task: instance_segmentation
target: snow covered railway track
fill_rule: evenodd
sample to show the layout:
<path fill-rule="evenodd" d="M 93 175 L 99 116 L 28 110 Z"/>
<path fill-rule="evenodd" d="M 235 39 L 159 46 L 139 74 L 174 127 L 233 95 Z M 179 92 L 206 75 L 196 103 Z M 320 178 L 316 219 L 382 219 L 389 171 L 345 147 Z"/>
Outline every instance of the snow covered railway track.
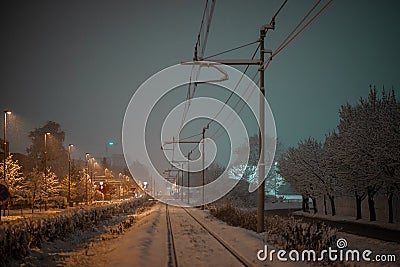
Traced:
<path fill-rule="evenodd" d="M 250 266 L 254 266 L 251 262 L 251 261 L 246 258 L 242 255 L 220 236 L 209 228 L 204 223 L 199 220 L 185 208 L 181 208 L 195 221 L 221 245 L 244 266 L 248 267 Z"/>
<path fill-rule="evenodd" d="M 176 252 L 175 247 L 174 238 L 171 224 L 171 220 L 169 211 L 169 207 L 167 203 L 166 208 L 166 220 L 167 224 L 168 242 L 168 267 L 178 267 Z"/>
<path fill-rule="evenodd" d="M 185 266 L 204 266 L 204 264 L 210 264 L 211 257 L 216 258 L 229 259 L 230 266 L 254 266 L 254 264 L 240 253 L 231 245 L 202 221 L 197 218 L 186 208 L 173 207 L 166 205 L 166 215 L 168 238 L 168 267 Z M 191 251 L 189 246 L 195 247 Z M 197 259 L 201 264 L 196 264 Z"/>

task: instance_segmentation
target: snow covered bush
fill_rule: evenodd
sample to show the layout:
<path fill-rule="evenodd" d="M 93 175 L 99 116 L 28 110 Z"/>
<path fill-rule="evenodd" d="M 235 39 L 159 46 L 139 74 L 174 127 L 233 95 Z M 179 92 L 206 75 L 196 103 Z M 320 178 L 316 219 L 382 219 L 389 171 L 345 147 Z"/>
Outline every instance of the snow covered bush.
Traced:
<path fill-rule="evenodd" d="M 266 233 L 265 234 L 265 241 L 281 248 L 289 250 L 296 249 L 300 251 L 306 249 L 313 249 L 316 251 L 320 251 L 332 245 L 336 238 L 336 234 L 337 230 L 322 223 L 310 223 L 302 222 L 301 219 L 285 218 L 276 215 L 274 216 L 265 218 Z M 210 213 L 217 218 L 233 226 L 236 226 L 255 231 L 257 227 L 257 217 L 256 210 L 241 209 L 234 206 L 233 202 L 226 202 L 225 204 L 216 206 L 210 210 Z"/>
<path fill-rule="evenodd" d="M 26 256 L 31 248 L 41 248 L 42 241 L 52 241 L 66 238 L 78 230 L 91 230 L 102 221 L 110 218 L 115 215 L 120 214 L 132 213 L 145 203 L 146 199 L 134 199 L 136 200 L 127 201 L 115 204 L 111 204 L 88 208 L 68 210 L 50 217 L 33 219 L 28 218 L 11 223 L 4 223 L 0 224 L 0 253 L 3 257 L 0 266 L 7 266 L 7 259 L 14 258 L 20 258 Z M 121 224 L 125 227 L 127 222 Z"/>

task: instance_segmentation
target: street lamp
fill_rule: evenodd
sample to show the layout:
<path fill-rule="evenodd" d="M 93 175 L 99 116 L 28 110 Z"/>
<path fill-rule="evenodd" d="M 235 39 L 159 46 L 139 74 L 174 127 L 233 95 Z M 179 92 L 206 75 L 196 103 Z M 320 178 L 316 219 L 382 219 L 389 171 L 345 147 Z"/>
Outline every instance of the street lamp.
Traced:
<path fill-rule="evenodd" d="M 45 205 L 45 210 L 47 210 L 47 136 L 51 134 L 48 132 L 44 134 L 44 165 L 45 183 L 45 192 L 46 196 Z"/>
<path fill-rule="evenodd" d="M 68 147 L 68 202 L 71 207 L 71 149 L 73 146 L 73 144 L 69 144 Z"/>
<path fill-rule="evenodd" d="M 7 119 L 7 115 L 10 115 L 12 111 L 6 110 L 4 112 L 4 142 L 3 153 L 4 151 L 3 160 L 3 173 L 4 183 L 6 180 L 6 167 L 7 149 L 6 132 Z"/>
<path fill-rule="evenodd" d="M 87 166 L 86 170 L 87 168 L 85 183 L 85 190 L 86 200 L 86 204 L 88 204 L 88 183 L 89 167 L 89 163 L 90 155 L 91 154 L 87 153 L 85 155 L 87 162 Z"/>
<path fill-rule="evenodd" d="M 90 195 L 89 202 L 92 203 L 93 191 L 93 177 L 95 174 L 95 166 L 97 162 L 96 161 L 94 157 L 93 157 L 89 159 L 90 167 L 91 165 L 90 172 L 88 170 L 90 181 Z"/>

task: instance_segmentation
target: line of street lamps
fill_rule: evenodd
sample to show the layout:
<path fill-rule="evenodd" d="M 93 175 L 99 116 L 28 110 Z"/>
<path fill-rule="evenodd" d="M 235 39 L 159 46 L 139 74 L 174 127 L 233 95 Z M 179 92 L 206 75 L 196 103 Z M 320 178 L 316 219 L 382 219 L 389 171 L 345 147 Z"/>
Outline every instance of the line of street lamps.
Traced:
<path fill-rule="evenodd" d="M 13 113 L 9 110 L 4 110 L 4 116 L 3 139 L 3 179 L 6 183 L 7 171 L 7 166 L 6 162 L 9 154 L 9 145 L 7 145 L 7 116 Z M 85 155 L 87 162 L 87 172 L 86 174 L 88 177 L 86 177 L 85 189 L 85 193 L 86 203 L 88 203 L 88 178 L 92 181 L 93 169 L 97 163 L 93 157 L 92 158 L 88 152 Z M 69 205 L 72 206 L 71 197 L 71 151 L 74 146 L 73 144 L 69 144 L 68 147 L 68 191 L 67 200 Z M 48 138 L 51 134 L 49 131 L 44 134 L 44 181 L 46 186 L 45 190 L 46 195 L 48 190 L 47 181 L 48 176 L 47 163 L 47 144 Z M 89 174 L 89 165 L 91 160 L 94 161 L 92 167 L 91 174 Z M 47 210 L 47 199 L 45 202 L 45 210 Z"/>

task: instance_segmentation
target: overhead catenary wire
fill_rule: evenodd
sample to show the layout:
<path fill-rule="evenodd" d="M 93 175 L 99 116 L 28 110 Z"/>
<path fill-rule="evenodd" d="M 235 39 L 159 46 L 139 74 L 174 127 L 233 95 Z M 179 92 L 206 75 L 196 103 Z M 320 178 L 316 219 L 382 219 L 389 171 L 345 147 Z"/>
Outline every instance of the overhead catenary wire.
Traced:
<path fill-rule="evenodd" d="M 210 30 L 211 22 L 214 10 L 215 4 L 215 0 L 211 0 L 211 4 L 210 11 L 208 15 L 206 30 L 205 36 L 203 42 L 201 53 L 200 52 L 200 57 L 203 57 L 205 52 L 205 48 L 208 40 L 209 30 Z"/>
<path fill-rule="evenodd" d="M 247 72 L 250 66 L 251 65 L 247 65 L 241 76 L 239 80 L 236 84 L 234 88 L 231 92 L 229 96 L 224 103 L 224 104 L 212 119 L 209 119 L 209 122 L 207 123 L 207 127 L 211 125 L 211 123 L 215 122 L 215 120 L 219 115 L 227 104 L 231 98 L 234 94 L 234 93 L 241 82 L 244 76 Z M 182 139 L 180 139 L 181 141 L 189 139 L 203 134 L 201 133 L 199 133 Z M 254 58 L 257 53 L 259 49 L 259 47 L 258 45 L 252 56 L 252 59 L 255 59 Z M 247 92 L 248 88 L 248 86 L 245 91 L 245 93 Z M 195 148 L 191 150 L 193 151 Z M 201 142 L 201 139 L 200 140 Z"/>
<path fill-rule="evenodd" d="M 195 46 L 194 55 L 194 60 L 197 61 L 199 57 L 198 53 L 201 45 L 200 56 L 201 57 L 205 56 L 204 55 L 206 44 L 207 44 L 210 27 L 215 5 L 215 0 L 211 0 L 211 4 L 210 11 L 207 13 L 208 8 L 209 4 L 209 0 L 206 0 L 206 4 L 205 5 L 201 22 L 200 27 Z M 201 38 L 205 20 L 207 20 L 207 23 L 203 41 L 202 43 Z"/>
<path fill-rule="evenodd" d="M 271 62 L 273 58 L 282 52 L 286 47 L 303 33 L 309 27 L 314 23 L 317 18 L 323 14 L 330 6 L 334 0 L 330 0 L 309 20 L 305 23 L 307 19 L 315 10 L 322 0 L 318 0 L 305 15 L 299 22 L 296 26 L 281 43 L 265 62 L 263 66 L 266 70 Z M 236 50 L 251 44 L 250 43 L 242 46 L 233 48 L 207 57 L 207 59 Z M 277 16 L 287 2 L 287 0 L 285 0 L 271 19 L 271 23 L 274 24 L 276 16 Z M 252 96 L 255 90 L 252 90 L 240 108 L 237 113 L 239 115 L 243 110 L 246 105 L 246 101 Z M 210 138 L 214 138 L 218 133 L 222 127 L 221 124 L 215 133 Z M 232 110 L 229 115 L 225 118 L 223 125 L 231 116 Z M 234 111 L 240 102 L 241 104 L 240 98 L 233 108 Z M 199 146 L 199 142 L 197 145 L 190 151 L 192 152 Z M 246 89 L 245 93 L 247 92 L 251 85 L 251 82 Z M 214 139 L 218 139 L 224 133 L 222 133 Z M 232 96 L 230 96 L 224 105 L 225 106 L 229 100 Z M 252 79 L 253 81 L 257 74 L 256 72 Z M 208 125 L 212 124 L 209 121 L 207 124 Z M 229 128 L 230 124 L 229 126 L 224 128 Z M 247 70 L 248 65 L 245 69 Z M 197 135 L 191 136 L 193 137 Z M 255 82 L 258 83 L 259 81 Z"/>
<path fill-rule="evenodd" d="M 239 80 L 236 84 L 234 88 L 231 92 L 229 96 L 226 100 L 223 105 L 213 118 L 208 122 L 207 127 L 208 127 L 212 124 L 222 111 L 234 94 L 242 80 L 244 76 L 247 72 L 250 66 L 251 65 L 247 65 L 244 71 L 243 71 Z M 254 58 L 258 51 L 260 47 L 259 44 L 256 49 L 252 55 L 251 59 L 255 59 Z M 245 92 L 246 92 L 248 88 L 247 87 Z"/>
<path fill-rule="evenodd" d="M 284 49 L 292 42 L 310 26 L 320 15 L 328 9 L 333 2 L 335 0 L 329 0 L 310 20 L 296 33 L 294 34 L 290 34 L 293 35 L 289 38 L 286 38 L 284 42 L 283 41 L 279 47 L 273 52 L 270 58 L 271 59 L 277 55 Z M 319 2 L 321 1 L 317 1 L 317 5 Z M 306 21 L 304 20 L 300 21 L 302 22 Z M 313 7 L 312 9 L 314 10 L 315 8 Z"/>
<path fill-rule="evenodd" d="M 281 5 L 279 8 L 275 13 L 271 20 L 271 24 L 275 24 L 275 19 L 287 2 L 289 0 L 285 0 Z M 209 127 L 212 122 L 214 122 L 215 118 L 220 114 L 227 103 L 234 93 L 232 92 L 223 106 L 216 115 L 213 120 L 210 120 L 207 124 L 207 128 Z M 256 42 L 252 43 L 246 44 L 237 48 L 230 49 L 208 57 L 206 58 L 209 58 L 226 53 L 232 51 L 236 50 L 240 48 L 245 47 L 254 43 Z M 244 75 L 245 74 L 243 74 L 235 88 L 234 92 L 242 79 Z M 259 46 L 258 45 L 257 49 L 252 58 L 253 59 L 259 48 Z M 247 65 L 244 73 L 248 71 L 249 65 Z M 198 148 L 199 143 L 192 149 L 191 153 L 197 146 Z M 251 84 L 250 82 L 248 87 L 247 87 L 245 93 L 249 88 Z M 195 50 L 195 55 L 197 58 L 197 50 Z M 223 126 L 219 125 L 218 131 Z M 193 96 L 195 92 L 195 88 L 193 91 Z M 236 104 L 236 107 L 239 102 L 239 100 Z M 252 80 L 254 80 L 254 76 Z"/>
<path fill-rule="evenodd" d="M 236 112 L 237 115 L 239 115 L 246 104 L 246 103 L 250 98 L 253 94 L 255 90 L 252 90 L 248 96 L 246 98 L 239 112 Z M 217 137 L 215 137 L 217 134 L 222 128 L 222 127 L 220 124 L 219 126 L 212 136 L 209 138 L 211 138 L 215 140 L 219 138 L 219 137 L 223 135 L 221 134 Z M 231 111 L 221 124 L 224 125 L 230 119 L 233 114 L 233 111 Z M 233 105 L 232 110 L 235 110 L 237 106 L 241 103 L 241 98 L 239 98 L 236 102 L 234 106 Z M 250 82 L 244 92 L 243 95 L 245 95 L 248 91 L 252 84 L 251 82 Z M 251 80 L 254 80 L 258 73 L 257 71 L 253 76 Z M 231 123 L 226 127 L 224 128 L 229 128 L 233 121 L 231 121 Z M 259 82 L 258 80 L 257 83 Z"/>
<path fill-rule="evenodd" d="M 198 34 L 195 46 L 195 53 L 194 60 L 197 60 L 198 57 L 197 53 L 200 46 L 201 46 L 201 50 L 200 54 L 201 58 L 204 54 L 206 45 L 211 24 L 212 17 L 215 5 L 215 0 L 211 0 L 211 5 L 210 10 L 207 14 L 209 4 L 209 0 L 206 0 L 206 4 L 205 4 Z M 190 100 L 194 95 L 197 85 L 197 83 L 192 83 L 192 78 L 194 66 L 193 65 L 191 72 L 188 85 L 188 92 L 186 97 L 184 110 L 180 125 L 177 134 L 178 136 L 182 128 L 188 112 L 190 107 Z M 207 18 L 206 32 L 204 38 L 203 43 L 201 43 L 201 34 L 204 27 L 204 23 Z M 199 71 L 198 70 L 195 81 L 197 80 L 199 75 Z M 193 94 L 191 94 L 191 89 L 192 85 L 193 84 Z"/>
<path fill-rule="evenodd" d="M 318 0 L 305 15 L 296 26 L 282 42 L 266 61 L 263 66 L 266 71 L 271 62 L 273 57 L 274 57 L 284 50 L 285 48 L 301 34 L 330 6 L 334 0 L 330 0 L 301 28 L 298 32 L 296 32 L 299 28 L 306 20 L 319 4 L 320 4 L 321 0 Z M 221 126 L 219 126 L 218 130 L 213 134 L 211 138 L 217 139 L 223 135 L 221 134 L 215 137 L 221 128 Z M 246 105 L 246 103 L 243 103 L 240 109 L 236 114 L 240 114 Z M 279 12 L 287 1 L 285 1 L 281 6 L 277 13 L 273 16 L 275 17 Z M 231 112 L 224 121 L 224 123 L 232 116 Z M 237 105 L 240 101 L 239 99 L 233 109 L 234 110 L 236 109 Z M 250 98 L 254 90 L 249 96 L 246 101 Z M 232 121 L 227 128 L 233 123 Z M 246 91 L 250 88 L 247 87 Z M 253 80 L 256 77 L 254 76 Z"/>
<path fill-rule="evenodd" d="M 255 41 L 253 41 L 236 47 L 226 50 L 217 53 L 206 57 L 204 58 L 202 58 L 202 60 L 206 60 L 214 57 L 217 56 L 230 52 L 246 47 L 254 44 L 260 42 L 257 40 Z"/>
<path fill-rule="evenodd" d="M 181 141 L 187 140 L 192 138 L 198 136 L 202 135 L 202 133 L 197 133 L 199 134 L 195 134 L 184 138 L 178 139 Z"/>

